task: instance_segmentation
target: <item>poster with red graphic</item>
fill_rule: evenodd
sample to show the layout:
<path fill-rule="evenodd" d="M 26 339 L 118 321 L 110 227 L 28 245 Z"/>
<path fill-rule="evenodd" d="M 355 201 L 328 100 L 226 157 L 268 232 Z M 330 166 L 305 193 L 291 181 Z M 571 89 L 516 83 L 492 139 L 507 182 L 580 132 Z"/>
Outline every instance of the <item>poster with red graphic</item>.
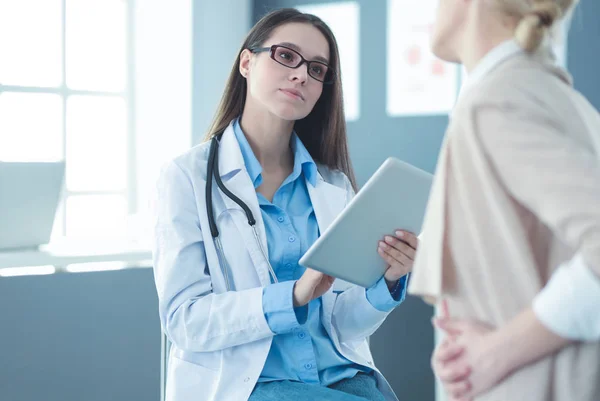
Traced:
<path fill-rule="evenodd" d="M 457 65 L 444 62 L 434 56 L 430 49 L 430 39 L 436 12 L 438 0 L 388 0 L 387 77 L 387 114 L 393 116 L 445 114 L 449 113 L 453 106 L 457 95 L 458 88 L 459 70 Z"/>

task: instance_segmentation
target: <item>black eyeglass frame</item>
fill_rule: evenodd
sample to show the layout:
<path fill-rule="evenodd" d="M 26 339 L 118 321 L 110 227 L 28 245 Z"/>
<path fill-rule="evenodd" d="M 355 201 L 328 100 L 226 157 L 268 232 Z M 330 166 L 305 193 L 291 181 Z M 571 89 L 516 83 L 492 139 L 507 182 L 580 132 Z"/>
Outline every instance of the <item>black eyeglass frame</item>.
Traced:
<path fill-rule="evenodd" d="M 328 64 L 320 61 L 312 60 L 308 60 L 303 57 L 298 51 L 289 47 L 282 45 L 273 45 L 269 47 L 257 48 L 251 48 L 249 49 L 252 53 L 269 52 L 270 58 L 279 64 L 285 67 L 293 69 L 297 69 L 302 65 L 306 63 L 308 67 L 308 73 L 310 77 L 324 84 L 329 85 L 334 83 L 336 75 L 334 69 Z M 297 54 L 300 58 L 299 63 L 295 66 L 290 66 L 282 63 L 275 58 L 276 50 L 278 48 L 283 48 L 287 50 L 291 51 Z M 321 66 L 325 66 L 328 72 L 327 72 L 326 76 L 329 75 L 329 79 L 323 80 L 315 77 L 310 73 L 311 69 L 311 64 L 317 64 Z"/>

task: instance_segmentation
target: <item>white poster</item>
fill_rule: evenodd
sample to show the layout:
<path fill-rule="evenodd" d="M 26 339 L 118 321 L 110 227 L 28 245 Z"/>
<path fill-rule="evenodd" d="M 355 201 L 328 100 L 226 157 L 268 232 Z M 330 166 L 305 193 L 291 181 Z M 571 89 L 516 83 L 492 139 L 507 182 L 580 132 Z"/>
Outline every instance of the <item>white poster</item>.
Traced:
<path fill-rule="evenodd" d="M 452 109 L 457 95 L 459 74 L 457 65 L 444 62 L 434 56 L 430 49 L 430 41 L 438 0 L 388 0 L 387 83 L 387 114 L 392 116 L 447 114 Z"/>
<path fill-rule="evenodd" d="M 567 17 L 562 21 L 558 27 L 554 28 L 551 38 L 554 52 L 556 57 L 556 61 L 558 65 L 564 68 L 567 68 L 567 48 L 568 34 L 571 22 L 571 15 L 567 15 Z"/>
<path fill-rule="evenodd" d="M 315 15 L 324 21 L 330 28 L 334 34 L 338 43 L 338 48 L 340 55 L 340 60 L 342 71 L 342 81 L 344 97 L 344 104 L 346 119 L 348 121 L 353 121 L 358 119 L 360 114 L 359 107 L 359 18 L 360 10 L 357 1 L 346 1 L 348 2 L 331 3 L 297 6 L 296 8 L 302 12 Z"/>

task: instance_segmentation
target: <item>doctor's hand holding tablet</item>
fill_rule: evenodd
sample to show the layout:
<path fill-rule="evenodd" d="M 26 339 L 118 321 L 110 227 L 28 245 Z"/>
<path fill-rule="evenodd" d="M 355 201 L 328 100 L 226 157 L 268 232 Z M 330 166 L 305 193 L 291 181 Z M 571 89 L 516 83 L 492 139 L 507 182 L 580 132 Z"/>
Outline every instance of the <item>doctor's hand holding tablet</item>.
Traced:
<path fill-rule="evenodd" d="M 395 236 L 387 235 L 379 243 L 377 251 L 388 265 L 384 275 L 388 288 L 392 289 L 401 277 L 406 276 L 412 269 L 419 241 L 415 234 L 400 229 L 395 231 Z"/>
<path fill-rule="evenodd" d="M 411 271 L 413 264 L 419 239 L 412 233 L 398 229 L 394 235 L 385 235 L 383 239 L 379 241 L 377 251 L 383 260 L 388 264 L 384 275 L 388 288 L 392 291 L 400 279 Z M 321 296 L 330 289 L 336 278 L 329 275 L 310 268 L 307 268 L 304 274 L 297 282 L 294 288 L 294 307 L 303 306 L 307 304 L 312 300 Z"/>
<path fill-rule="evenodd" d="M 368 288 L 372 286 L 383 276 L 390 291 L 400 284 L 403 278 L 407 278 L 413 266 L 419 241 L 415 233 L 420 233 L 432 181 L 432 175 L 400 160 L 390 157 L 385 161 L 343 211 L 300 260 L 300 264 L 308 268 L 306 272 L 295 285 L 294 292 L 294 302 L 300 306 L 323 294 L 333 285 L 334 277 Z"/>

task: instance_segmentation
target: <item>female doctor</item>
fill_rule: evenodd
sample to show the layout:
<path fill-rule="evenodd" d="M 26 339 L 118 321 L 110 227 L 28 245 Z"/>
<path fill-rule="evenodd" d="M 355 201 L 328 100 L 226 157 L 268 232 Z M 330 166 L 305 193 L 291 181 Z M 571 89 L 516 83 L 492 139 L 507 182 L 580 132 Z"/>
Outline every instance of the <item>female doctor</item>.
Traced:
<path fill-rule="evenodd" d="M 600 114 L 572 85 L 570 75 L 554 63 L 549 33 L 575 5 L 576 0 L 440 0 L 432 43 L 434 52 L 445 60 L 462 63 L 469 72 L 468 81 L 453 112 L 441 155 L 424 228 L 427 234 L 416 257 L 410 292 L 446 301 L 449 311 L 434 321 L 437 327 L 449 334 L 433 355 L 432 364 L 451 400 L 600 401 Z"/>
<path fill-rule="evenodd" d="M 367 339 L 404 298 L 407 278 L 417 246 L 417 237 L 400 229 L 373 245 L 389 265 L 384 277 L 369 290 L 356 286 L 333 289 L 334 278 L 300 266 L 298 260 L 352 198 L 356 187 L 348 154 L 337 43 L 329 28 L 318 18 L 289 8 L 268 14 L 252 28 L 241 48 L 206 142 L 181 155 L 165 167 L 160 178 L 154 254 L 155 275 L 162 327 L 172 344 L 168 365 L 166 396 L 168 401 L 235 400 L 397 400 L 389 385 L 374 365 Z"/>

